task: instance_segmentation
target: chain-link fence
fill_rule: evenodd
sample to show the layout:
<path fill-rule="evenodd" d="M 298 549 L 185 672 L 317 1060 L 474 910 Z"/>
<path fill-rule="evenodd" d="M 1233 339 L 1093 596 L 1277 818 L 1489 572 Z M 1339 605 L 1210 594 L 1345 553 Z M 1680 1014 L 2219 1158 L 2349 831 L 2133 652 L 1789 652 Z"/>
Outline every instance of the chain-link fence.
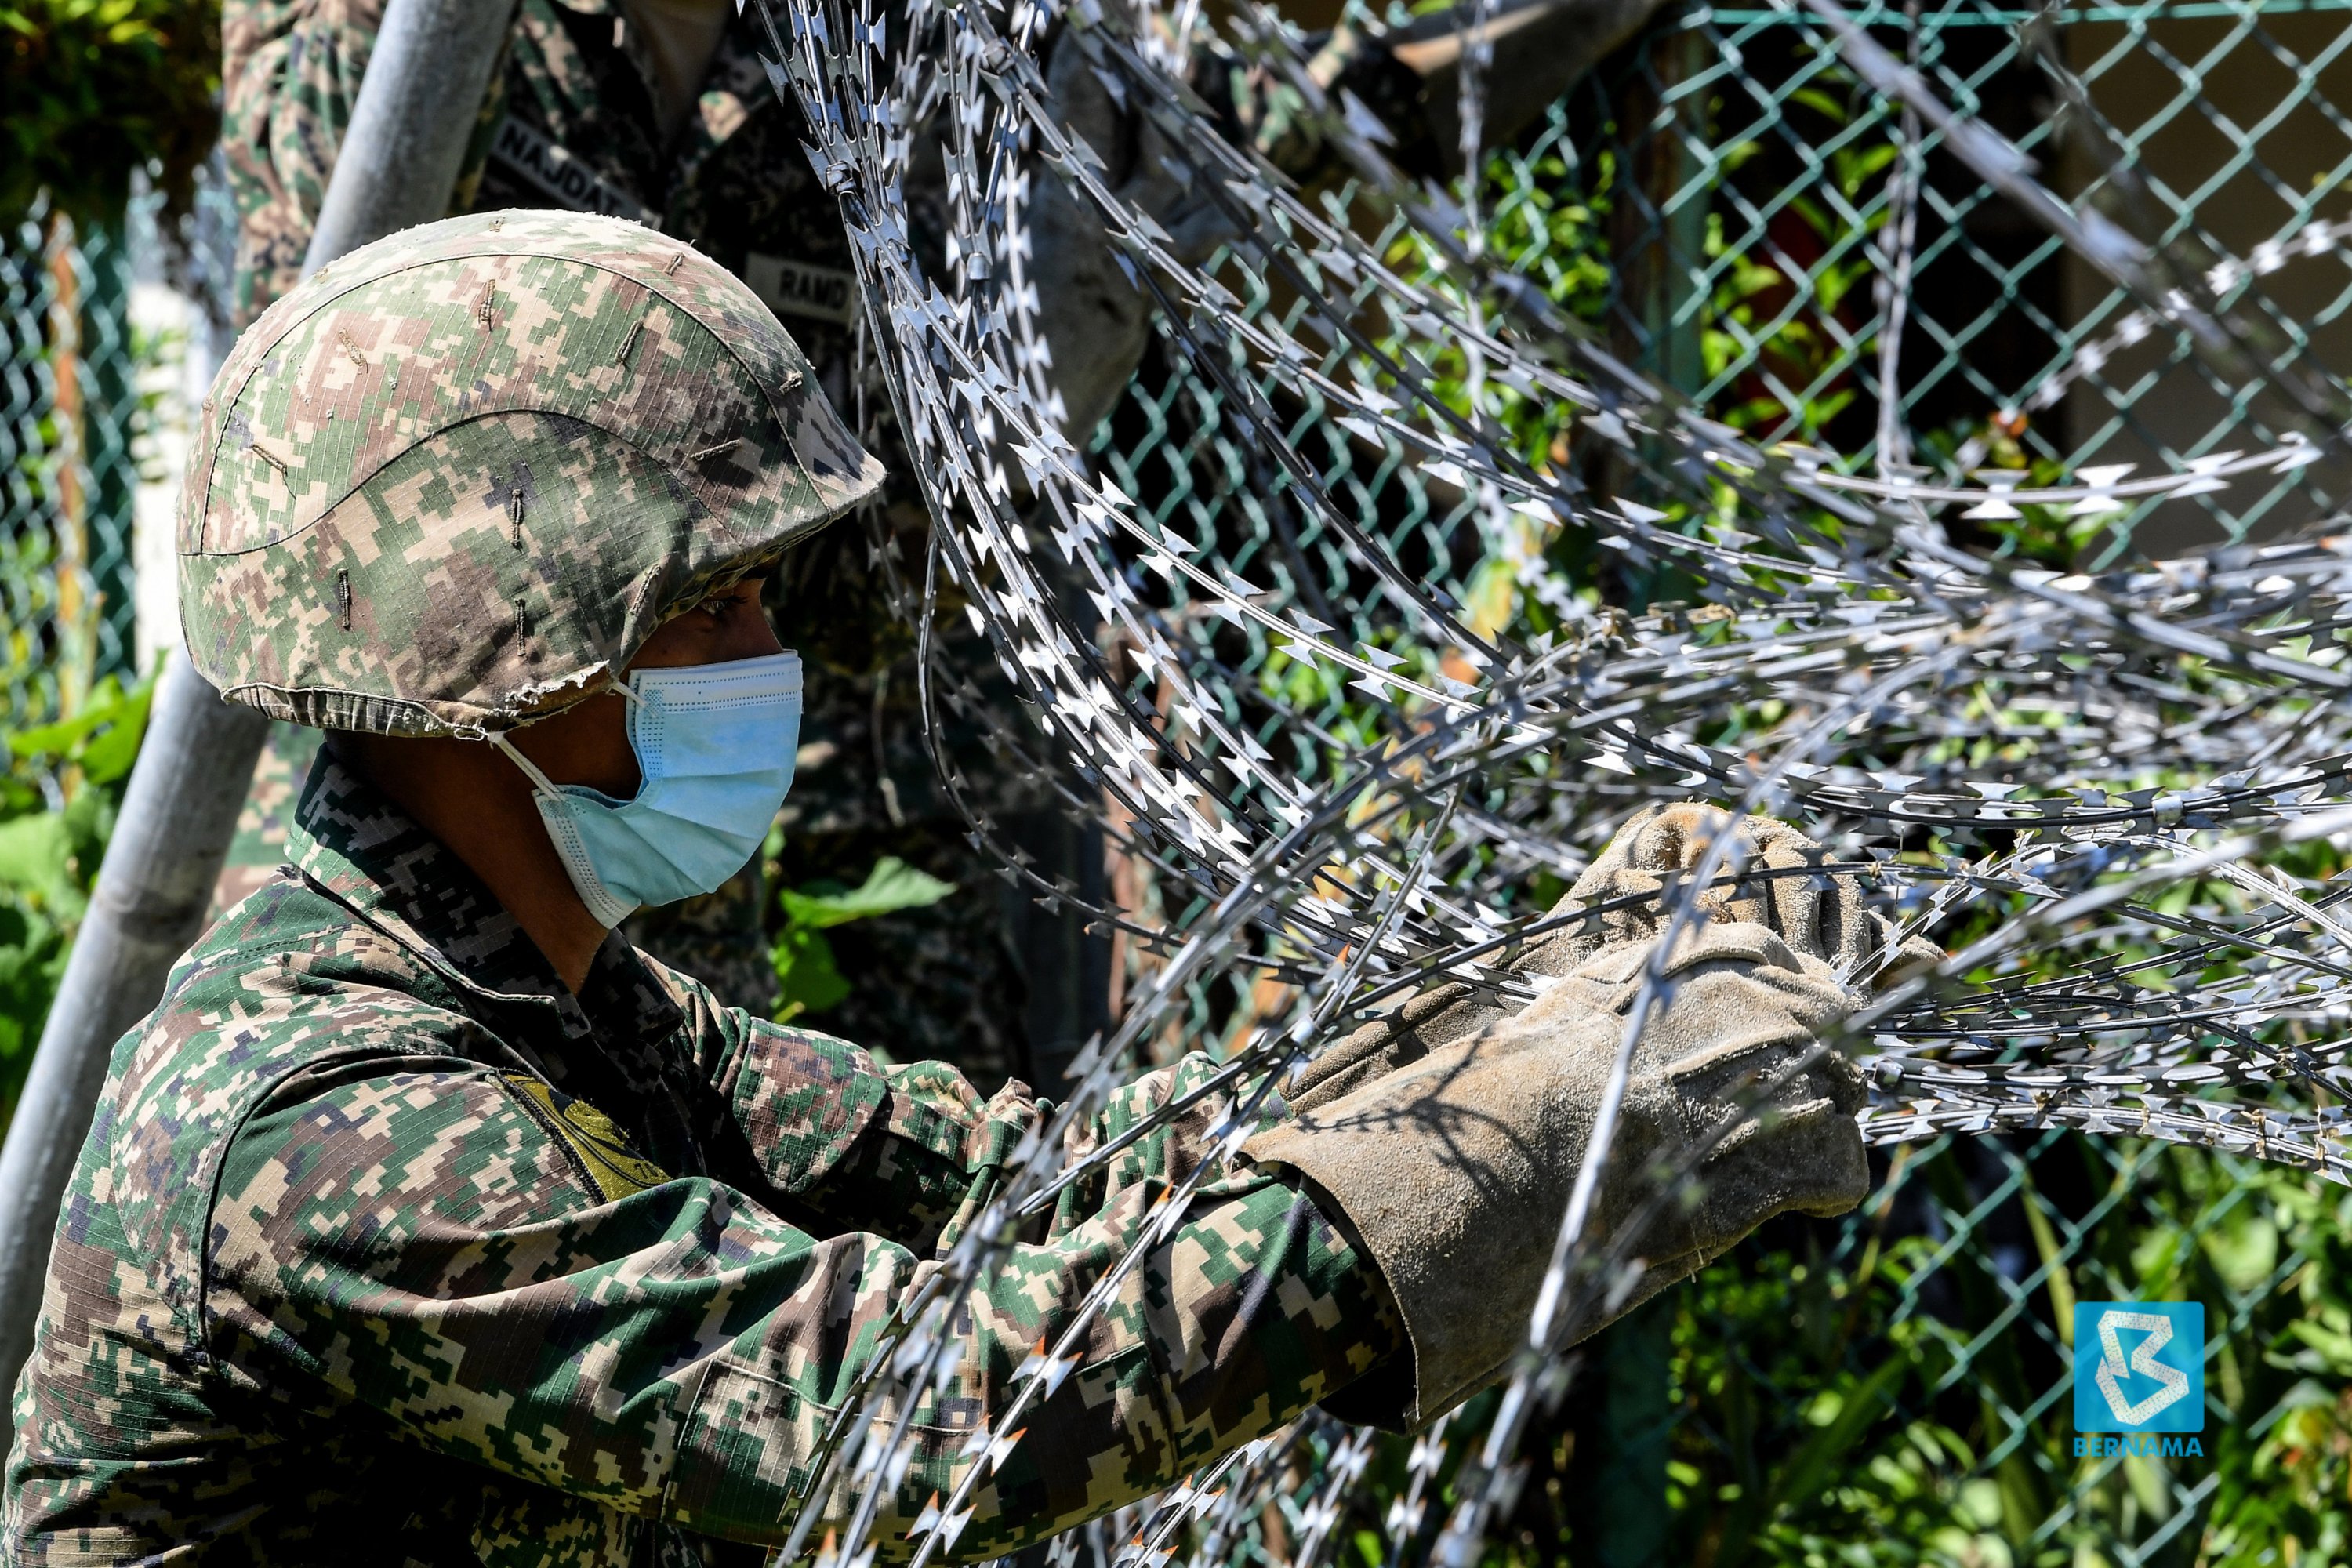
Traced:
<path fill-rule="evenodd" d="M 222 299 L 230 213 L 216 174 L 202 186 L 194 215 L 166 223 L 163 199 L 139 188 L 116 224 L 81 226 L 42 204 L 0 234 L 0 1122 L 14 1102 L 84 909 L 129 759 L 124 746 L 101 741 L 144 712 L 140 679 L 177 636 L 172 588 L 172 517 L 192 410 L 222 335 L 209 300 Z"/>
<path fill-rule="evenodd" d="M 2352 1212 L 2294 1174 L 2217 1155 L 2054 1132 L 1906 1148 L 1864 1213 L 1840 1223 L 1781 1222 L 1593 1342 L 1494 1541 L 1507 1557 L 1590 1564 L 1792 1563 L 2162 1563 L 2338 1561 L 2352 1434 L 2352 1344 L 2332 1279 Z M 2147 329 L 2129 299 L 1982 184 L 1899 109 L 1861 86 L 1815 25 L 1788 10 L 1698 7 L 1666 17 L 1555 108 L 1539 132 L 1490 156 L 1472 234 L 1626 358 L 1744 431 L 1822 447 L 1864 470 L 2094 476 L 2125 463 L 2164 471 L 2282 440 L 2246 387 L 2225 384 L 2174 331 Z M 2333 241 L 2352 157 L 2352 17 L 2337 5 L 2175 3 L 2040 12 L 1917 0 L 1857 14 L 1954 104 L 2019 142 L 2065 195 L 2152 203 L 2195 266 L 2248 258 L 2253 275 L 2212 274 L 2225 300 L 2254 299 L 2275 356 L 2352 367 L 2346 262 Z M 1361 605 L 1379 587 L 1257 452 L 1215 384 L 1171 345 L 1095 442 L 1105 470 L 1173 532 L 1351 637 L 1378 636 Z M 1638 602 L 1681 590 L 1628 569 L 1281 394 L 1265 383 L 1331 494 L 1479 626 L 1540 627 L 1547 592 Z M 2212 1370 L 2201 1456 L 2077 1454 L 2072 1308 L 2099 1299 L 2203 1301 Z M 2267 483 L 2108 511 L 1961 519 L 1972 545 L 2089 564 L 2280 530 L 2330 514 L 2348 476 L 2315 462 Z M 1341 735 L 1358 700 L 1226 625 L 1205 602 L 1196 627 L 1256 699 L 1294 702 Z M 1565 418 L 1502 392 L 1489 399 L 1530 462 L 1638 499 L 1639 478 L 1575 444 Z M 1316 193 L 1339 221 L 1384 237 L 1401 267 L 1431 259 L 1381 208 L 1345 184 Z M 1201 996 L 1195 1027 L 1222 1037 L 1282 1008 L 1276 996 Z M 1336 1525 L 1337 1554 L 1381 1565 L 1397 1521 L 1365 1516 Z M 1297 300 L 1237 287 L 1248 309 L 1300 321 Z M 2108 191 L 2116 157 L 2146 187 Z M 1401 1445 L 1382 1463 L 1402 1493 L 1407 1458 Z M 1314 1495 L 1298 1495 L 1288 1523 L 1313 1523 Z M 1455 391 L 1480 372 L 1454 360 Z"/>
<path fill-rule="evenodd" d="M 2251 405 L 2253 388 L 2223 384 L 2200 365 L 2179 332 L 2138 329 L 2129 298 L 2033 226 L 1875 95 L 1860 92 L 1819 33 L 1776 10 L 1696 12 L 1649 43 L 1624 100 L 1650 112 L 1633 159 L 1647 174 L 1620 184 L 1634 247 L 1657 258 L 1617 309 L 1624 331 L 1690 389 L 1759 431 L 1812 437 L 1877 461 L 2042 463 L 2075 473 L 2119 462 L 2178 468 L 2219 450 L 2277 443 Z M 2333 246 L 2303 246 L 2345 212 L 2351 33 L 2331 5 L 2158 4 L 2047 11 L 1916 3 L 1862 12 L 1955 106 L 2011 136 L 2070 197 L 2137 201 L 2190 257 L 2256 258 L 2281 246 L 2294 260 L 2260 281 L 2224 282 L 2224 298 L 2252 291 L 2280 358 L 2300 353 L 2339 371 L 2347 362 L 2345 266 Z M 2143 541 L 2153 552 L 2322 515 L 2343 490 L 2343 475 L 2315 468 L 2268 487 L 2175 505 Z M 2117 156 L 2146 187 L 2116 191 L 2105 170 Z M 1901 417 L 1881 424 L 1878 411 L 1891 371 Z"/>
<path fill-rule="evenodd" d="M 132 258 L 121 232 L 80 232 L 69 219 L 43 214 L 26 218 L 5 233 L 0 263 L 0 458 L 5 459 L 5 489 L 0 489 L 0 617 L 5 621 L 6 647 L 0 658 L 0 696 L 16 728 L 71 709 L 101 674 L 121 670 L 132 656 L 134 604 L 131 590 L 132 521 L 137 487 L 141 395 L 131 312 Z"/>
<path fill-rule="evenodd" d="M 138 186 L 119 224 L 95 228 L 39 210 L 0 233 L 0 455 L 5 460 L 5 491 L 0 491 L 0 699 L 12 731 L 70 712 L 106 677 L 134 680 L 174 637 L 171 599 L 171 516 L 193 407 L 222 348 L 232 214 L 218 163 L 199 180 L 193 214 L 167 220 L 160 195 Z"/>

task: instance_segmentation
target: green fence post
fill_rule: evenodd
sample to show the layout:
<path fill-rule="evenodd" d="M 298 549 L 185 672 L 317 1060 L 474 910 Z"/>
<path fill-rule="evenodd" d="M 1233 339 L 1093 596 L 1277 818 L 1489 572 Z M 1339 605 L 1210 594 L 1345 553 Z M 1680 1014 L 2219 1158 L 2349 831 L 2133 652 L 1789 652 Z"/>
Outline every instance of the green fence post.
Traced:
<path fill-rule="evenodd" d="M 1609 326 L 1616 353 L 1679 393 L 1696 395 L 1706 383 L 1701 312 L 1708 202 L 1700 148 L 1708 142 L 1705 96 L 1691 89 L 1712 60 L 1709 36 L 1678 10 L 1664 13 L 1646 34 L 1629 47 L 1612 105 L 1617 166 L 1609 222 L 1614 298 Z M 1634 476 L 1622 459 L 1606 459 L 1597 482 L 1608 493 L 1624 493 Z M 1666 585 L 1645 578 L 1627 583 L 1635 608 L 1656 597 Z"/>
<path fill-rule="evenodd" d="M 1620 160 L 1610 235 L 1617 300 L 1611 325 L 1619 353 L 1681 393 L 1696 394 L 1705 383 L 1700 295 L 1708 206 L 1697 146 L 1706 142 L 1705 99 L 1689 89 L 1713 58 L 1706 34 L 1683 16 L 1669 13 L 1628 50 L 1628 66 L 1612 106 Z M 1583 1381 L 1589 1415 L 1577 1425 L 1592 1447 L 1572 1466 L 1570 1556 L 1578 1568 L 1666 1568 L 1671 1517 L 1665 1474 L 1674 1420 L 1670 1360 L 1675 1290 L 1669 1290 L 1613 1325 L 1589 1346 Z M 1633 478 L 1622 465 L 1612 465 L 1601 482 L 1615 490 Z M 1667 584 L 1650 581 L 1630 584 L 1637 600 L 1651 599 Z"/>
<path fill-rule="evenodd" d="M 1665 1494 L 1666 1467 L 1675 1414 L 1671 1394 L 1670 1359 L 1675 1292 L 1669 1291 L 1639 1308 L 1596 1338 L 1588 1349 L 1582 1384 L 1588 1415 L 1579 1426 L 1594 1447 L 1571 1468 L 1570 1557 L 1576 1568 L 1666 1568 L 1671 1517 Z"/>
<path fill-rule="evenodd" d="M 93 679 L 112 673 L 135 680 L 132 626 L 135 611 L 131 575 L 131 532 L 138 475 L 132 444 L 137 425 L 138 397 L 130 314 L 131 256 L 122 225 L 118 221 L 88 232 L 83 249 L 90 280 L 82 302 L 82 333 L 88 389 L 82 445 L 90 482 L 84 560 L 92 590 Z"/>

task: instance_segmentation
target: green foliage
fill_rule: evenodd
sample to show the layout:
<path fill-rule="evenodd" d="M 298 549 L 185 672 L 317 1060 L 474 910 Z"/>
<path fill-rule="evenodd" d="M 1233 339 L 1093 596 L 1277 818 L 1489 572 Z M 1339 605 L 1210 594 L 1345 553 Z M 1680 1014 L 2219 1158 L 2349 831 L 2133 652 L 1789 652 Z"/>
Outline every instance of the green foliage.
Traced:
<path fill-rule="evenodd" d="M 1500 151 L 1489 158 L 1483 184 L 1483 249 L 1489 265 L 1534 279 L 1547 297 L 1583 321 L 1600 321 L 1612 287 L 1606 229 L 1616 171 L 1613 156 L 1601 153 L 1588 170 L 1564 153 L 1564 136 L 1533 159 Z M 1441 345 L 1434 353 L 1399 336 L 1388 348 L 1425 360 L 1433 389 L 1454 411 L 1470 415 L 1473 404 L 1507 435 L 1511 448 L 1539 473 L 1565 474 L 1570 463 L 1575 408 L 1486 376 L 1486 368 L 1455 344 Z M 1579 531 L 1559 538 L 1551 521 L 1513 512 L 1505 525 L 1512 537 L 1489 541 L 1488 555 L 1470 571 L 1465 600 L 1472 629 L 1490 634 L 1524 618 L 1535 631 L 1549 629 L 1549 615 L 1538 605 L 1521 603 L 1517 560 L 1548 554 L 1573 576 L 1583 580 L 1589 543 Z M 1392 247 L 1389 261 L 1413 282 L 1466 304 L 1463 277 L 1436 246 L 1416 231 L 1406 231 Z"/>
<path fill-rule="evenodd" d="M 72 936 L 83 914 L 149 715 L 153 679 L 126 689 L 110 676 L 74 717 L 7 736 L 5 772 L 0 772 L 0 1109 L 12 1105 L 65 965 Z"/>
<path fill-rule="evenodd" d="M 125 691 L 117 678 L 109 677 L 79 714 L 8 736 L 7 745 L 10 755 L 19 763 L 60 764 L 79 772 L 83 784 L 104 785 L 126 779 L 138 752 L 152 703 L 155 683 L 152 678 Z"/>
<path fill-rule="evenodd" d="M 0 221 L 12 221 L 30 211 L 44 189 L 55 207 L 86 225 L 110 225 L 122 214 L 133 171 L 151 167 L 172 211 L 185 211 L 192 201 L 194 176 L 217 138 L 221 40 L 218 0 L 0 0 Z"/>
<path fill-rule="evenodd" d="M 57 600 L 53 542 L 45 530 L 28 530 L 14 537 L 0 537 L 0 594 L 12 613 L 0 619 L 0 692 L 54 690 L 56 669 L 50 639 Z M 40 464 L 29 457 L 20 457 L 11 478 L 40 495 L 46 492 L 47 477 Z"/>
<path fill-rule="evenodd" d="M 1637 1451 L 1643 1434 L 1614 1428 L 1624 1367 L 1641 1353 L 1611 1331 L 1595 1340 L 1560 1408 L 1530 1424 L 1514 1507 L 1488 1535 L 1486 1568 L 1612 1563 L 1600 1513 L 1664 1515 L 1667 1545 L 1654 1560 L 1709 1568 L 2252 1568 L 2352 1562 L 2352 1199 L 2303 1172 L 2178 1146 L 2052 1133 L 1906 1150 L 1866 1214 L 1843 1222 L 1780 1221 L 1654 1305 L 1664 1313 L 1671 1440 L 1655 1490 L 1608 1495 L 1601 1457 Z M 1873 216 L 1858 226 L 1835 206 L 1866 207 L 1897 150 L 1853 118 L 1840 75 L 1790 100 L 1854 135 L 1830 150 L 1825 181 L 1791 200 L 1783 233 L 1816 244 L 1740 252 L 1717 221 L 1704 236 L 1713 279 L 1696 314 L 1711 414 L 1748 430 L 1819 440 L 1855 426 L 1856 354 L 1868 365 Z M 2074 1457 L 2071 1310 L 2079 1299 L 2201 1300 L 2212 1338 L 2203 1458 Z M 1525 167 L 1499 155 L 1487 171 L 1482 210 L 1512 215 L 1519 238 L 1490 238 L 1490 256 L 1552 258 L 1546 291 L 1587 320 L 1606 301 L 1611 176 L 1600 159 L 1542 165 L 1550 192 L 1530 202 Z M 1989 679 L 1973 688 L 1965 739 L 1888 724 L 1852 735 L 1835 763 L 1911 772 L 1946 763 L 1995 779 L 2072 722 L 2025 690 Z M 1550 628 L 1523 571 L 1532 553 L 1571 591 L 1620 596 L 1581 541 L 1566 532 L 1490 542 L 1467 596 L 1476 623 L 1523 639 Z M 2021 518 L 1953 522 L 1968 547 L 2011 563 L 2074 570 L 2112 529 L 2112 518 L 2026 506 Z M 1382 1443 L 1338 1532 L 1339 1563 L 1375 1568 L 1398 1559 L 1383 1527 L 1406 1485 L 1409 1439 Z M 1267 687 L 1349 743 L 1371 736 L 1340 673 L 1275 651 L 1263 666 Z M 2067 480 L 1996 420 L 1917 435 L 1919 461 L 2028 471 L 2036 485 Z M 1474 395 L 1538 468 L 1569 472 L 1571 410 L 1542 408 L 1490 382 Z M 1452 1469 L 1479 1447 L 1493 1405 L 1480 1400 L 1456 1416 L 1414 1561 L 1454 1502 Z M 2150 900 L 2159 912 L 2225 920 L 2249 912 L 2248 895 L 2221 879 L 2176 883 Z M 1776 745 L 1791 716 L 1783 703 L 1759 702 L 1702 740 L 1741 752 Z M 2278 851 L 2275 867 L 2311 886 L 2343 874 L 2345 849 L 2316 840 Z M 1955 949 L 2018 912 L 2024 896 L 1979 900 L 1937 934 Z M 1444 395 L 1467 413 L 1478 368 L 1450 349 L 1430 362 Z M 2214 981 L 2236 960 L 2214 955 L 2184 971 L 2132 969 L 2150 989 Z M 2053 943 L 2021 959 L 2028 977 L 2083 973 L 2084 947 Z M 1391 259 L 1419 283 L 1459 291 L 1436 258 L 1402 244 Z M 2154 950 L 2114 934 L 2090 937 L 2104 964 L 2141 964 Z M 2333 1019 L 2283 1024 L 2284 1044 L 2341 1031 Z M 2210 679 L 2202 661 L 2184 657 L 2168 673 L 2187 692 Z M 1721 640 L 1704 611 L 1687 619 L 1695 646 Z M 2149 773 L 2110 788 L 2174 788 L 2185 781 Z M 1528 886 L 1526 902 L 1548 906 L 1562 888 Z M 1426 668 L 1429 651 L 1397 643 L 1392 651 Z M 1761 148 L 1723 150 L 1727 173 Z M 1595 258 L 1595 271 L 1555 264 L 1561 256 Z"/>
<path fill-rule="evenodd" d="M 1538 1420 L 1520 1447 L 1528 1467 L 1514 1509 L 1490 1534 L 1483 1568 L 1605 1564 L 1606 1513 L 1662 1509 L 1667 1520 L 1659 1562 L 1727 1568 L 2247 1568 L 2352 1563 L 2352 1194 L 2286 1168 L 2168 1146 L 2052 1133 L 2027 1144 L 1948 1145 L 1902 1157 L 1868 1212 L 1847 1222 L 1780 1221 L 1654 1305 L 1665 1313 L 1668 1449 L 1659 1494 L 1612 1498 L 1604 1488 L 1638 1479 L 1606 1462 L 1643 1435 L 1617 1430 L 1616 1370 L 1646 1353 L 1609 1332 L 1587 1343 L 1584 1366 L 1554 1415 Z M 2202 1458 L 2074 1458 L 2068 1338 L 2076 1298 L 2203 1301 L 2210 1338 Z M 1379 1527 L 1404 1484 L 1410 1438 L 1384 1440 L 1369 1468 L 1370 1495 L 1352 1503 L 1349 1568 L 1381 1568 L 1391 1560 Z M 1454 1500 L 1454 1470 L 1479 1445 L 1495 1406 L 1491 1394 L 1467 1405 L 1448 1429 L 1448 1460 L 1422 1532 L 1424 1546 Z M 2022 1257 L 1992 1237 L 2029 1234 Z"/>
<path fill-rule="evenodd" d="M 785 922 L 771 954 L 780 988 L 773 1014 L 780 1023 L 836 1006 L 853 989 L 840 970 L 824 931 L 848 923 L 939 902 L 955 890 L 955 884 L 941 880 L 887 855 L 877 861 L 863 884 L 852 889 L 825 880 L 781 891 L 779 900 Z"/>

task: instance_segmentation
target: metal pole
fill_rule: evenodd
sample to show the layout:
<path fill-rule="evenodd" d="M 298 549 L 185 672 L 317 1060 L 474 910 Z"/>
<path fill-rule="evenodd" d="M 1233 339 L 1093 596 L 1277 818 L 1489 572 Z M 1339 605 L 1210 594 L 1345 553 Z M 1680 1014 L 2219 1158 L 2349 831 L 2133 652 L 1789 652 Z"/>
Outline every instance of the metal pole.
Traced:
<path fill-rule="evenodd" d="M 157 691 L 152 716 L 95 889 L 0 1154 L 0 1387 L 12 1384 L 30 1351 L 61 1201 L 89 1127 L 114 1042 L 155 1006 L 172 963 L 197 933 L 268 726 L 258 712 L 226 703 L 176 654 Z M 378 237 L 444 216 L 513 14 L 513 0 L 390 0 L 306 257 L 306 273 Z"/>
<path fill-rule="evenodd" d="M 305 274 L 383 236 L 444 216 L 514 13 L 515 0 L 390 0 L 306 255 Z"/>

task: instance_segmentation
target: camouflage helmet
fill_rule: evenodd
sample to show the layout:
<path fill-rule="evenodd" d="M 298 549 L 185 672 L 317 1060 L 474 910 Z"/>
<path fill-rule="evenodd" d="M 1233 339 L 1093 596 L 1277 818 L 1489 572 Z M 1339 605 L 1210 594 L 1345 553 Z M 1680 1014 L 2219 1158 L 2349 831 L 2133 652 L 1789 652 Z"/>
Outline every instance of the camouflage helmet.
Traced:
<path fill-rule="evenodd" d="M 561 211 L 474 214 L 403 232 L 343 257 L 275 303 L 238 341 L 208 395 L 177 516 L 181 617 L 194 666 L 227 697 L 303 724 L 398 735 L 482 735 L 542 718 L 606 687 L 663 621 L 755 570 L 872 492 L 882 471 L 839 421 L 787 331 L 746 285 L 684 243 L 625 221 Z"/>

